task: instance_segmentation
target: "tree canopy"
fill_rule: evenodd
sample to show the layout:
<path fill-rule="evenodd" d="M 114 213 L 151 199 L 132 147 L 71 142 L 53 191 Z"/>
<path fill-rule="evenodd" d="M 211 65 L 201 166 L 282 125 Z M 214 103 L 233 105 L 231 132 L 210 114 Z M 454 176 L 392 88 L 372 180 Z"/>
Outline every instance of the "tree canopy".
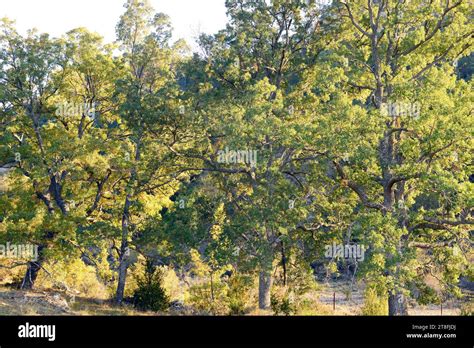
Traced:
<path fill-rule="evenodd" d="M 116 28 L 117 42 L 106 45 L 98 34 L 79 27 L 56 39 L 33 30 L 23 37 L 6 17 L 0 23 L 0 164 L 9 169 L 0 198 L 0 242 L 32 243 L 39 246 L 39 259 L 27 263 L 21 287 L 32 288 L 45 262 L 56 259 L 88 257 L 113 273 L 116 301 L 123 302 L 130 268 L 139 256 L 184 272 L 203 278 L 210 277 L 213 301 L 216 281 L 225 270 L 258 277 L 258 307 L 270 309 L 273 286 L 281 284 L 293 290 L 301 286 L 300 274 L 312 274 L 311 264 L 320 260 L 328 270 L 344 266 L 387 301 L 389 315 L 407 315 L 407 301 L 418 292 L 430 292 L 425 280 L 427 273 L 437 277 L 445 294 L 461 295 L 458 285 L 460 276 L 472 276 L 472 227 L 474 220 L 472 47 L 474 30 L 473 9 L 467 0 L 374 0 L 294 1 L 226 0 L 228 26 L 216 34 L 199 36 L 200 53 L 192 53 L 182 40 L 173 43 L 171 20 L 166 14 L 156 13 L 146 0 L 127 0 Z M 361 260 L 325 257 L 325 250 L 335 245 L 360 245 L 366 250 Z M 108 262 L 99 264 L 105 251 Z"/>

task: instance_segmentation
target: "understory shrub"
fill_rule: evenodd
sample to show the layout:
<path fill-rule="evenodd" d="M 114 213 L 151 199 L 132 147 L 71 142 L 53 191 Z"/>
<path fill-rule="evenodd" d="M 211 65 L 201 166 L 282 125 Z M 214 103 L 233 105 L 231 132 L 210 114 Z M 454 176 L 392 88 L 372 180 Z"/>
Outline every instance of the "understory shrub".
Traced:
<path fill-rule="evenodd" d="M 152 261 L 147 260 L 143 277 L 137 277 L 137 288 L 134 292 L 133 297 L 133 302 L 135 307 L 141 310 L 162 311 L 168 309 L 169 305 L 169 298 L 165 290 L 162 285 L 163 279 L 163 271 L 155 266 Z"/>

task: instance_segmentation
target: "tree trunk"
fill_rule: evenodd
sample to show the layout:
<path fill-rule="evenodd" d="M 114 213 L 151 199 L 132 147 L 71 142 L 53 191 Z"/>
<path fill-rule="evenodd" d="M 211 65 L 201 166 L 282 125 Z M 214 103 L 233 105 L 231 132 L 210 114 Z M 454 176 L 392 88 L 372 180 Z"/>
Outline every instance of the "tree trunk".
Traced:
<path fill-rule="evenodd" d="M 128 244 L 129 222 L 129 211 L 131 203 L 130 195 L 127 195 L 125 202 L 123 211 L 122 216 L 122 238 L 119 259 L 119 265 L 118 284 L 116 294 L 116 302 L 120 304 L 123 300 L 126 280 L 127 275 L 129 250 Z"/>
<path fill-rule="evenodd" d="M 29 261 L 27 264 L 27 270 L 25 275 L 20 286 L 20 289 L 29 290 L 33 288 L 39 272 L 42 266 L 44 260 L 44 256 L 43 251 L 46 247 L 42 245 L 38 247 L 38 259 L 35 261 Z"/>
<path fill-rule="evenodd" d="M 120 304 L 123 300 L 129 262 L 128 257 L 130 252 L 128 238 L 129 238 L 130 212 L 130 208 L 132 204 L 133 190 L 137 177 L 137 169 L 136 165 L 140 160 L 140 152 L 141 134 L 136 144 L 135 155 L 135 166 L 133 167 L 129 183 L 127 189 L 128 192 L 126 197 L 122 214 L 122 233 L 121 246 L 119 258 L 119 277 L 116 295 L 116 302 Z"/>
<path fill-rule="evenodd" d="M 274 246 L 275 236 L 272 229 L 267 225 L 265 231 L 266 232 L 265 239 L 266 242 L 262 251 L 260 263 L 259 284 L 259 308 L 265 310 L 270 309 L 271 305 L 271 290 L 273 281 L 272 277 L 273 267 L 273 262 L 275 254 Z M 270 187 L 270 191 L 272 190 Z"/>
<path fill-rule="evenodd" d="M 122 255 L 120 258 L 119 270 L 118 275 L 118 284 L 116 294 L 116 303 L 121 304 L 123 300 L 126 280 L 128 268 L 128 265 L 125 259 L 125 255 Z"/>
<path fill-rule="evenodd" d="M 121 304 L 123 300 L 127 275 L 128 266 L 129 246 L 128 239 L 129 231 L 130 213 L 131 199 L 131 195 L 127 194 L 124 204 L 122 215 L 122 231 L 121 246 L 119 252 L 119 262 L 118 279 L 118 283 L 116 293 L 116 303 Z"/>
<path fill-rule="evenodd" d="M 401 293 L 390 293 L 388 301 L 389 311 L 389 316 L 407 316 L 408 314 L 407 303 L 405 296 Z"/>
<path fill-rule="evenodd" d="M 34 261 L 29 261 L 27 264 L 27 269 L 20 288 L 23 289 L 32 289 L 37 278 L 38 274 L 42 267 L 44 260 L 44 251 L 47 247 L 47 242 L 53 239 L 55 234 L 47 231 L 43 237 L 44 244 L 38 246 L 38 260 Z M 60 209 L 63 216 L 68 214 L 66 205 L 62 196 L 62 187 L 56 177 L 53 174 L 50 178 L 50 184 L 48 190 L 48 194 L 54 198 L 54 201 Z M 33 185 L 36 192 L 36 196 L 45 204 L 48 210 L 48 214 L 52 214 L 55 209 L 50 198 L 44 194 L 39 189 L 38 184 L 35 180 Z M 61 182 L 65 177 L 68 172 L 63 171 L 60 177 Z"/>
<path fill-rule="evenodd" d="M 259 308 L 262 309 L 269 309 L 271 304 L 270 302 L 270 298 L 272 283 L 272 277 L 271 270 L 268 269 L 261 271 L 259 275 Z"/>
<path fill-rule="evenodd" d="M 287 284 L 287 262 L 284 245 L 283 241 L 281 241 L 281 248 L 282 260 L 281 260 L 283 271 L 283 285 L 286 286 Z"/>

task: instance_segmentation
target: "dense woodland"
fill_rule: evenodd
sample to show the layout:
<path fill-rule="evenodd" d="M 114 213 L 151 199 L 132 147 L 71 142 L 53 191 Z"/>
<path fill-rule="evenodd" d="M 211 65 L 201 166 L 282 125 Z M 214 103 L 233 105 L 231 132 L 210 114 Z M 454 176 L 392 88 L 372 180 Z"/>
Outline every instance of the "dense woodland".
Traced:
<path fill-rule="evenodd" d="M 366 0 L 302 1 L 226 0 L 228 26 L 214 35 L 200 34 L 196 53 L 183 40 L 173 41 L 170 17 L 150 7 L 146 0 L 127 0 L 116 27 L 117 42 L 105 43 L 99 35 L 84 28 L 73 29 L 58 39 L 32 29 L 25 35 L 18 34 L 14 22 L 4 17 L 0 22 L 0 161 L 2 180 L 0 195 L 0 244 L 37 244 L 38 260 L 0 259 L 0 279 L 27 291 L 41 287 L 48 281 L 57 287 L 92 288 L 99 283 L 119 306 L 133 301 L 139 308 L 166 310 L 173 295 L 162 288 L 171 275 L 188 296 L 182 301 L 210 314 L 244 314 L 247 305 L 277 313 L 295 314 L 306 293 L 323 281 L 347 280 L 364 284 L 366 299 L 374 304 L 365 314 L 406 315 L 409 301 L 435 303 L 462 296 L 459 280 L 473 281 L 474 168 L 473 65 L 474 6 L 466 0 Z M 328 245 L 364 246 L 363 257 L 327 256 Z M 428 275 L 437 280 L 436 289 L 426 281 Z"/>

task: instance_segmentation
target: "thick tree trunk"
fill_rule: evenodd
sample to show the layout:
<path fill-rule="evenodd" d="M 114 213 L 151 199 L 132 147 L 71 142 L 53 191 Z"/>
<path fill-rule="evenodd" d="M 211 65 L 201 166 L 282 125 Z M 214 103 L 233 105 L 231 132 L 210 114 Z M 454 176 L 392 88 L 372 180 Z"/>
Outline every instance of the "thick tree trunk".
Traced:
<path fill-rule="evenodd" d="M 408 314 L 407 303 L 406 299 L 404 295 L 400 293 L 391 293 L 389 296 L 388 302 L 389 310 L 389 316 L 407 316 Z"/>
<path fill-rule="evenodd" d="M 271 304 L 270 301 L 271 290 L 272 284 L 272 278 L 271 269 L 268 269 L 261 271 L 259 275 L 259 308 L 262 309 L 269 309 Z"/>
<path fill-rule="evenodd" d="M 50 184 L 48 190 L 48 196 L 44 194 L 39 190 L 37 182 L 35 181 L 33 185 L 36 192 L 36 196 L 46 205 L 49 214 L 53 214 L 54 210 L 53 201 L 49 198 L 52 196 L 55 202 L 60 209 L 62 214 L 65 216 L 68 214 L 66 204 L 62 196 L 62 186 L 60 183 L 66 176 L 68 172 L 63 171 L 58 180 L 54 174 L 50 178 Z M 43 237 L 44 244 L 38 246 L 38 260 L 28 262 L 26 273 L 22 281 L 20 288 L 23 289 L 32 289 L 37 278 L 40 270 L 44 261 L 44 251 L 47 247 L 47 242 L 53 239 L 55 234 L 47 231 Z"/>
<path fill-rule="evenodd" d="M 23 278 L 20 288 L 25 290 L 29 290 L 33 288 L 39 272 L 42 266 L 44 259 L 44 252 L 45 246 L 42 245 L 38 247 L 38 259 L 34 261 L 29 261 L 27 264 L 27 270 L 25 275 Z"/>

